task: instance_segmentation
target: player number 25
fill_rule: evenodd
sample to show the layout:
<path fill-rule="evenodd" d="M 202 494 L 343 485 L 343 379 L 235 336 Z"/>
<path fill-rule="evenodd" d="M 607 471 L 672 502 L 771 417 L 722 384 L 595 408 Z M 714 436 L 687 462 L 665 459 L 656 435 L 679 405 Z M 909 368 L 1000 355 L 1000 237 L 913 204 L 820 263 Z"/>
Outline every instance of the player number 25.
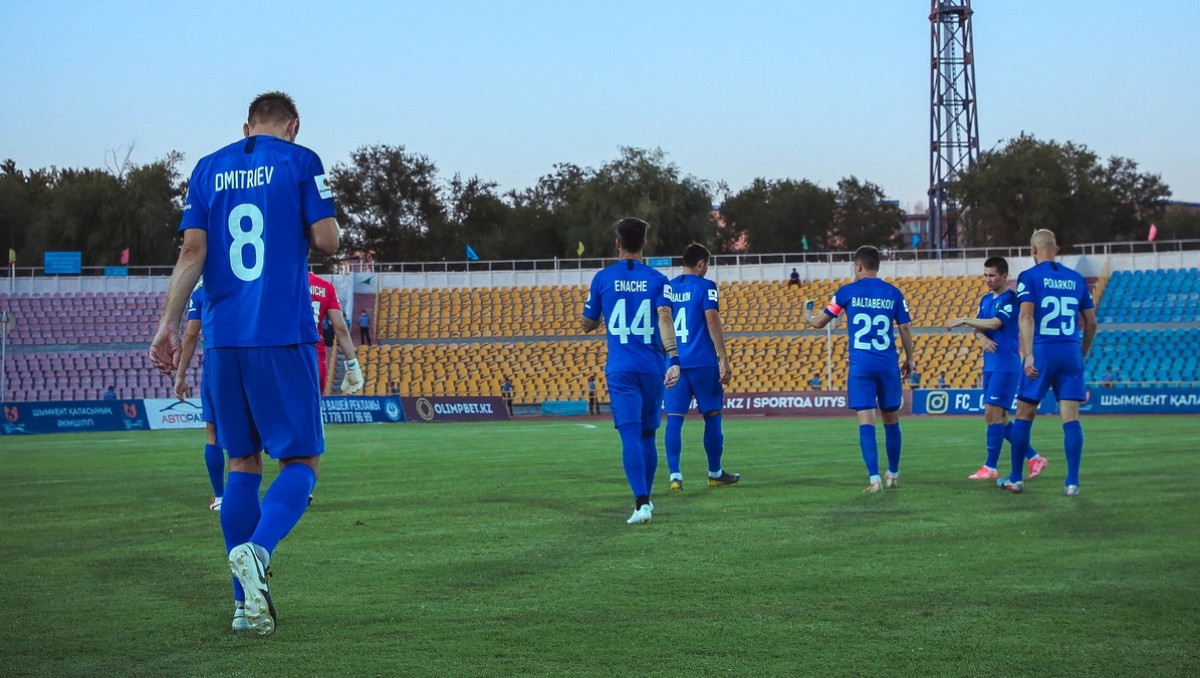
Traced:
<path fill-rule="evenodd" d="M 1041 299 L 1041 308 L 1047 311 L 1040 324 L 1039 333 L 1043 336 L 1072 336 L 1075 332 L 1078 300 L 1074 298 L 1049 296 Z"/>
<path fill-rule="evenodd" d="M 242 203 L 233 208 L 228 216 L 228 229 L 232 238 L 229 253 L 231 268 L 235 276 L 241 280 L 248 282 L 258 279 L 262 275 L 265 244 L 262 238 L 264 223 L 262 212 L 257 206 L 249 203 Z M 246 267 L 245 256 L 245 247 L 253 247 L 253 267 Z M 249 230 L 243 230 L 244 220 L 249 220 Z"/>
<path fill-rule="evenodd" d="M 853 338 L 853 348 L 859 350 L 871 350 L 882 351 L 888 349 L 891 344 L 888 334 L 891 328 L 891 319 L 884 315 L 871 315 L 861 314 L 854 316 L 852 323 L 856 329 Z"/>
<path fill-rule="evenodd" d="M 644 344 L 650 344 L 653 337 L 653 327 L 651 323 L 651 301 L 647 299 L 642 300 L 635 313 L 631 323 L 627 323 L 626 300 L 622 298 L 617 300 L 612 311 L 609 315 L 607 329 L 609 334 L 618 337 L 621 344 L 628 344 L 630 334 L 641 337 Z"/>

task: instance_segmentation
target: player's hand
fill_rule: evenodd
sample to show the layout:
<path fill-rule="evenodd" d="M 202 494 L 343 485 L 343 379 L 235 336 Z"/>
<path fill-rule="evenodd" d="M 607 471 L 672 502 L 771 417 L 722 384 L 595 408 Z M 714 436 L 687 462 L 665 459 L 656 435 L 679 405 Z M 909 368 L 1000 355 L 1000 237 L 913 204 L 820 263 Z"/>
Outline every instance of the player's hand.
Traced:
<path fill-rule="evenodd" d="M 980 339 L 982 348 L 985 353 L 994 353 L 997 348 L 997 343 L 994 341 L 986 337 L 981 335 Z"/>
<path fill-rule="evenodd" d="M 730 383 L 732 376 L 732 371 L 731 366 L 728 360 L 720 360 L 718 365 L 720 382 L 723 385 L 727 385 Z"/>
<path fill-rule="evenodd" d="M 958 327 L 964 326 L 966 319 L 962 317 L 958 317 L 950 320 L 946 325 L 946 330 L 950 331 Z"/>
<path fill-rule="evenodd" d="M 176 375 L 174 385 L 174 395 L 181 401 L 185 401 L 190 394 L 190 387 L 185 378 L 184 377 L 184 371 L 180 370 L 176 372 Z"/>
<path fill-rule="evenodd" d="M 676 365 L 671 365 L 667 370 L 663 383 L 665 387 L 669 389 L 674 387 L 678 381 L 680 376 L 680 368 Z"/>
<path fill-rule="evenodd" d="M 1024 372 L 1026 376 L 1032 379 L 1037 377 L 1040 372 L 1034 365 L 1034 358 L 1032 354 L 1024 357 Z"/>
<path fill-rule="evenodd" d="M 357 359 L 344 361 L 345 375 L 341 384 L 341 389 L 344 394 L 352 394 L 357 392 L 363 388 L 364 384 L 364 380 L 359 363 Z"/>
<path fill-rule="evenodd" d="M 901 366 L 901 376 L 903 380 L 907 380 L 910 375 L 914 372 L 915 368 L 914 360 L 906 358 Z"/>
<path fill-rule="evenodd" d="M 168 375 L 173 376 L 178 366 L 181 350 L 181 342 L 177 332 L 170 325 L 160 325 L 152 342 L 149 356 L 153 366 L 161 372 Z"/>

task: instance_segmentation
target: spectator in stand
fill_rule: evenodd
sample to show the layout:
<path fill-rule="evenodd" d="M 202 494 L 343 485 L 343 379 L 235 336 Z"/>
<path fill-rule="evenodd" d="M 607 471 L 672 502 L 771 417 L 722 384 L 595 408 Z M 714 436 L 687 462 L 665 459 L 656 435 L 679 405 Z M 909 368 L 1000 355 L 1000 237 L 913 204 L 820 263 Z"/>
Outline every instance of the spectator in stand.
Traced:
<path fill-rule="evenodd" d="M 1104 388 L 1114 388 L 1116 379 L 1111 367 L 1106 369 L 1102 377 L 1101 386 Z"/>
<path fill-rule="evenodd" d="M 920 374 L 914 370 L 911 374 L 909 378 L 910 386 L 912 390 L 916 390 L 919 386 L 920 382 Z"/>
<path fill-rule="evenodd" d="M 940 374 L 937 383 L 938 389 L 944 389 L 946 386 L 945 374 L 944 372 Z"/>
<path fill-rule="evenodd" d="M 372 345 L 371 334 L 371 322 L 370 317 L 366 310 L 363 310 L 361 314 L 358 317 L 358 321 L 360 332 L 360 344 L 368 346 Z"/>
<path fill-rule="evenodd" d="M 103 394 L 103 400 L 116 400 L 118 397 L 115 391 L 114 386 L 111 385 L 107 387 L 107 390 Z"/>
<path fill-rule="evenodd" d="M 817 391 L 821 391 L 822 383 L 819 375 L 814 375 L 812 379 L 810 379 L 808 383 L 810 390 Z"/>
<path fill-rule="evenodd" d="M 514 394 L 513 385 L 511 377 L 505 377 L 501 387 L 503 399 L 509 416 L 513 417 L 513 406 Z"/>
<path fill-rule="evenodd" d="M 589 374 L 587 379 L 588 399 L 588 413 L 596 415 L 600 414 L 597 396 L 597 388 L 594 374 Z"/>
<path fill-rule="evenodd" d="M 801 281 L 800 276 L 796 268 L 793 268 L 789 277 L 788 285 L 790 286 L 794 285 L 799 286 Z"/>
<path fill-rule="evenodd" d="M 396 396 L 400 396 L 400 390 L 398 381 L 393 380 L 390 384 L 389 390 L 391 395 Z"/>

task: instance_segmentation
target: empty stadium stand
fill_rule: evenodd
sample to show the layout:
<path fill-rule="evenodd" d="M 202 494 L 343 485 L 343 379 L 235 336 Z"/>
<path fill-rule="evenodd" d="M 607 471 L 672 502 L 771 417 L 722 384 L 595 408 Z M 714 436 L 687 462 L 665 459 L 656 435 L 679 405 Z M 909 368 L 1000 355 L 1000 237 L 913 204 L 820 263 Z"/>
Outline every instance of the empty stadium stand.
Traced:
<path fill-rule="evenodd" d="M 1147 271 L 1120 271 L 1114 272 L 1105 290 L 1105 304 L 1099 307 L 1097 317 L 1101 325 L 1133 323 L 1200 323 L 1200 268 Z"/>
<path fill-rule="evenodd" d="M 607 393 L 603 373 L 606 351 L 602 332 L 582 335 L 578 318 L 588 290 L 582 285 L 384 290 L 373 301 L 378 346 L 358 348 L 367 381 L 365 394 L 384 395 L 398 382 L 402 394 L 498 394 L 504 376 L 514 377 L 517 404 L 586 397 L 586 374 L 596 374 L 602 395 Z M 170 382 L 149 367 L 146 354 L 163 300 L 163 293 L 76 292 L 0 295 L 0 308 L 9 308 L 19 319 L 8 336 L 7 382 L 9 400 L 97 399 L 109 384 L 123 397 L 170 397 Z M 1097 382 L 1109 371 L 1121 383 L 1185 383 L 1200 380 L 1200 270 L 1107 271 L 1096 284 L 1101 329 L 1088 365 L 1088 381 Z M 838 388 L 846 377 L 846 330 L 838 326 L 829 334 L 804 329 L 805 301 L 812 298 L 819 309 L 847 279 L 810 280 L 796 286 L 773 280 L 721 281 L 722 315 L 734 368 L 733 391 L 804 390 L 809 379 L 818 375 L 826 388 Z M 978 275 L 890 278 L 907 296 L 912 317 L 917 362 L 924 386 L 933 386 L 943 373 L 948 387 L 978 387 L 982 359 L 977 340 L 968 332 L 947 333 L 941 328 L 950 317 L 973 314 L 984 287 Z M 199 353 L 189 368 L 189 382 L 197 384 Z"/>

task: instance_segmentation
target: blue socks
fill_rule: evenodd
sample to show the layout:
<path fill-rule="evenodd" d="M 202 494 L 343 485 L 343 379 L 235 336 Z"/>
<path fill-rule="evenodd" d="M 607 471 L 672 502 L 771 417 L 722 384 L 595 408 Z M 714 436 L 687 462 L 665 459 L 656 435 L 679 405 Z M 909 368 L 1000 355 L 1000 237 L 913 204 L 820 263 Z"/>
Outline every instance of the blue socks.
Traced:
<path fill-rule="evenodd" d="M 875 428 L 873 425 L 859 425 L 860 447 L 862 451 L 862 456 L 868 472 L 869 476 L 879 476 L 878 447 Z"/>
<path fill-rule="evenodd" d="M 259 491 L 262 479 L 261 475 L 242 472 L 230 472 L 219 517 L 227 551 L 250 540 L 260 519 Z M 235 600 L 244 600 L 245 596 L 236 578 L 233 579 Z"/>
<path fill-rule="evenodd" d="M 1030 442 L 1025 458 L 1027 460 L 1033 459 L 1039 456 L 1037 451 L 1032 446 Z M 1010 422 L 1004 426 L 1004 439 L 1009 441 L 1011 445 L 1011 442 L 1012 423 Z"/>
<path fill-rule="evenodd" d="M 622 444 L 622 461 L 627 480 L 635 497 L 649 495 L 649 489 L 646 484 L 647 472 L 641 439 L 642 430 L 639 423 L 629 423 L 617 427 Z"/>
<path fill-rule="evenodd" d="M 1011 429 L 1011 423 L 1006 428 L 1005 424 L 998 423 L 987 425 L 986 436 L 986 450 L 987 454 L 985 465 L 989 468 L 996 469 L 1005 439 L 1011 436 L 1007 434 Z"/>
<path fill-rule="evenodd" d="M 651 494 L 657 467 L 658 461 L 656 442 L 656 432 L 653 428 L 641 431 L 641 448 L 645 473 L 646 493 L 647 497 Z"/>
<path fill-rule="evenodd" d="M 299 521 L 307 508 L 309 497 L 315 488 L 316 474 L 312 468 L 302 463 L 292 463 L 283 467 L 263 497 L 261 508 L 261 517 L 251 536 L 243 541 L 249 541 L 264 548 L 268 553 L 272 553 L 277 545 Z"/>
<path fill-rule="evenodd" d="M 665 437 L 664 441 L 669 471 L 672 474 L 680 473 L 680 463 L 682 448 L 682 429 L 685 416 L 667 415 Z"/>
<path fill-rule="evenodd" d="M 888 463 L 888 471 L 894 475 L 899 473 L 899 468 L 902 444 L 902 437 L 899 422 L 892 424 L 884 424 L 885 440 L 885 446 Z"/>
<path fill-rule="evenodd" d="M 1084 441 L 1081 423 L 1077 420 L 1063 424 L 1064 438 L 1064 443 L 1067 465 L 1067 472 L 1065 485 L 1079 485 L 1079 474 Z"/>
<path fill-rule="evenodd" d="M 1023 480 L 1023 464 L 1030 447 L 1030 434 L 1033 422 L 1017 419 L 1012 422 L 1010 443 L 1011 447 L 1011 456 L 1012 470 L 1010 476 L 1011 482 L 1017 482 Z"/>
<path fill-rule="evenodd" d="M 708 462 L 708 469 L 710 473 L 719 473 L 722 468 L 721 464 L 723 452 L 723 443 L 724 439 L 722 425 L 722 416 L 720 411 L 704 418 L 705 426 L 703 440 Z"/>
<path fill-rule="evenodd" d="M 213 490 L 214 497 L 218 498 L 223 497 L 224 487 L 225 456 L 223 451 L 218 445 L 206 444 L 204 451 L 204 457 L 207 470 Z"/>

